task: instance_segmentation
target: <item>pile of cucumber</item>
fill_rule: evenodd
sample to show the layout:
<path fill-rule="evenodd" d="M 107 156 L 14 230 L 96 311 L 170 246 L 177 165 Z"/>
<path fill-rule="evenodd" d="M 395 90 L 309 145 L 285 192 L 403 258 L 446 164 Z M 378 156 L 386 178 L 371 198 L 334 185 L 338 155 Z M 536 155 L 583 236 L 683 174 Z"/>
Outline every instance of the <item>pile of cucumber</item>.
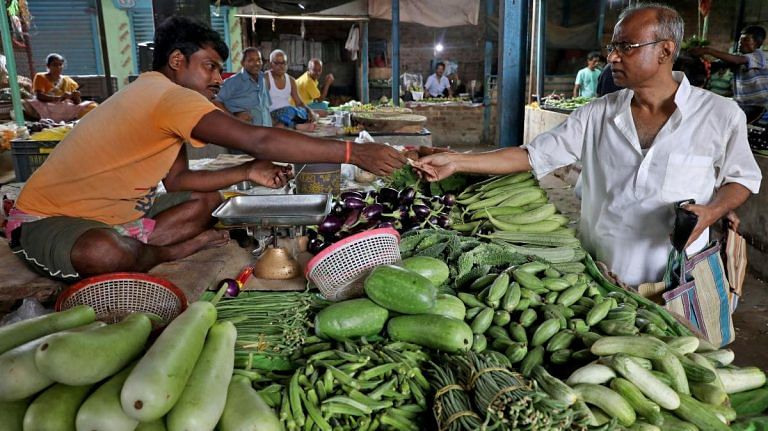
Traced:
<path fill-rule="evenodd" d="M 106 430 L 211 430 L 218 425 L 221 430 L 242 430 L 247 424 L 273 417 L 278 427 L 261 429 L 280 429 L 275 414 L 256 393 L 248 381 L 232 378 L 236 329 L 230 321 L 217 321 L 216 308 L 209 302 L 200 301 L 192 304 L 166 327 L 159 337 L 146 349 L 152 329 L 150 318 L 146 314 L 134 313 L 117 323 L 109 325 L 95 321 L 94 309 L 85 305 L 0 328 L 0 415 L 2 430 L 74 430 L 83 431 Z"/>
<path fill-rule="evenodd" d="M 444 263 L 436 259 L 422 257 L 403 260 L 402 266 L 384 265 L 375 268 L 364 281 L 365 298 L 353 299 L 332 304 L 318 313 L 315 320 L 315 330 L 318 337 L 340 341 L 380 335 L 386 326 L 386 333 L 391 340 L 412 343 L 425 347 L 446 352 L 469 351 L 472 341 L 472 331 L 464 321 L 464 305 L 452 295 L 439 294 L 435 284 L 441 284 L 448 278 L 448 270 Z"/>

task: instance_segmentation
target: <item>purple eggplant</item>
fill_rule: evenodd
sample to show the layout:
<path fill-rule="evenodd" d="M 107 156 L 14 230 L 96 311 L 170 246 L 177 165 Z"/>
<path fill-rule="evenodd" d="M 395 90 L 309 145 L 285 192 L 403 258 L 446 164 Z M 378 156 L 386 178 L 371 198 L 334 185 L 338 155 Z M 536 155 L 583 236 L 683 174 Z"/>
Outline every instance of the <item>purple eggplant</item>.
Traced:
<path fill-rule="evenodd" d="M 442 202 L 446 207 L 450 207 L 454 205 L 456 200 L 456 196 L 455 195 L 451 193 L 446 193 L 442 198 Z"/>
<path fill-rule="evenodd" d="M 354 197 L 359 199 L 363 199 L 364 198 L 362 194 L 358 192 L 354 191 L 345 191 L 340 194 L 339 199 L 342 201 L 346 200 L 347 198 Z"/>
<path fill-rule="evenodd" d="M 379 222 L 376 227 L 379 228 L 393 228 L 394 230 L 395 226 L 394 223 L 390 222 Z"/>
<path fill-rule="evenodd" d="M 314 229 L 307 229 L 307 231 L 306 233 L 309 240 L 314 239 L 318 237 L 318 232 Z"/>
<path fill-rule="evenodd" d="M 444 214 L 441 215 L 437 217 L 437 225 L 442 228 L 447 228 L 451 225 L 451 221 L 450 217 Z"/>
<path fill-rule="evenodd" d="M 313 254 L 317 254 L 325 248 L 325 243 L 321 240 L 317 238 L 313 239 L 311 239 L 308 243 L 308 251 Z"/>
<path fill-rule="evenodd" d="M 378 190 L 378 197 L 377 199 L 379 203 L 386 204 L 384 203 L 393 205 L 397 203 L 398 199 L 398 191 L 392 188 L 384 187 Z"/>
<path fill-rule="evenodd" d="M 351 227 L 352 226 L 356 225 L 360 217 L 361 211 L 360 209 L 354 209 L 349 211 L 343 224 L 343 228 Z"/>
<path fill-rule="evenodd" d="M 352 210 L 357 209 L 361 209 L 365 207 L 365 202 L 363 199 L 356 197 L 349 197 L 343 200 L 343 205 L 346 209 L 350 209 Z"/>
<path fill-rule="evenodd" d="M 428 223 L 433 226 L 437 226 L 439 222 L 439 220 L 437 216 L 433 216 L 429 218 Z"/>
<path fill-rule="evenodd" d="M 326 234 L 332 235 L 339 231 L 342 227 L 343 223 L 342 219 L 338 216 L 333 214 L 328 214 L 323 220 L 318 227 L 319 232 Z"/>
<path fill-rule="evenodd" d="M 414 200 L 416 196 L 416 191 L 412 187 L 408 187 L 402 190 L 401 190 L 398 196 L 399 203 L 403 205 L 407 205 L 411 204 Z"/>
<path fill-rule="evenodd" d="M 424 220 L 431 215 L 431 210 L 428 206 L 420 204 L 412 205 L 411 210 L 414 216 L 418 220 Z"/>
<path fill-rule="evenodd" d="M 376 220 L 382 216 L 383 210 L 383 206 L 380 204 L 372 204 L 365 207 L 362 211 L 362 216 L 367 220 Z"/>

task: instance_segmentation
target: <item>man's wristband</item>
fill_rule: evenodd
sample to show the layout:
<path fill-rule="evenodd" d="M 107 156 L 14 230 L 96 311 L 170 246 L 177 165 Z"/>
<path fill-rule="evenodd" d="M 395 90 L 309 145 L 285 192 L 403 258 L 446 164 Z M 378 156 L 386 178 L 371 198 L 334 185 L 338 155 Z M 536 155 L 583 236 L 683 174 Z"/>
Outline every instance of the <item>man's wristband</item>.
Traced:
<path fill-rule="evenodd" d="M 345 157 L 344 163 L 347 164 L 350 162 L 352 146 L 352 142 L 350 141 L 345 141 L 346 144 Z"/>

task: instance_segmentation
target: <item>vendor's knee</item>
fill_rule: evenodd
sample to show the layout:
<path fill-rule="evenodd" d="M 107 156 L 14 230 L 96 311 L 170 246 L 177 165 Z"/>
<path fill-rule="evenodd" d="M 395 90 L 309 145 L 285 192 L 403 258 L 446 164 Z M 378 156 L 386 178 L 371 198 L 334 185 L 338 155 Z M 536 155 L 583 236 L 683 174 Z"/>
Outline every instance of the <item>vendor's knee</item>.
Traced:
<path fill-rule="evenodd" d="M 85 233 L 75 242 L 70 254 L 72 265 L 81 275 L 89 275 L 132 270 L 136 264 L 142 244 L 132 238 L 124 237 L 109 229 L 94 229 Z"/>
<path fill-rule="evenodd" d="M 190 200 L 197 201 L 200 206 L 200 210 L 206 214 L 210 215 L 212 211 L 220 205 L 223 201 L 221 194 L 218 192 L 193 192 L 191 196 Z"/>

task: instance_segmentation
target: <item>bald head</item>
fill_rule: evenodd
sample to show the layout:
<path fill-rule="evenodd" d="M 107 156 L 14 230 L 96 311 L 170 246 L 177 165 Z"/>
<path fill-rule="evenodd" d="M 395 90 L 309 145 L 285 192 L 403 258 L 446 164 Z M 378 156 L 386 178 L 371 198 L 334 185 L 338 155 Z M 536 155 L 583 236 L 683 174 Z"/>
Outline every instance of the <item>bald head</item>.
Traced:
<path fill-rule="evenodd" d="M 674 42 L 675 47 L 672 61 L 676 60 L 679 54 L 684 32 L 684 22 L 675 9 L 666 5 L 655 3 L 640 3 L 626 8 L 621 12 L 616 28 L 620 27 L 624 22 L 631 18 L 642 21 L 643 25 L 654 26 L 654 36 L 655 40 L 668 40 Z"/>
<path fill-rule="evenodd" d="M 319 79 L 322 73 L 323 68 L 323 64 L 321 60 L 317 58 L 311 58 L 308 63 L 308 72 L 311 77 L 315 80 Z"/>

